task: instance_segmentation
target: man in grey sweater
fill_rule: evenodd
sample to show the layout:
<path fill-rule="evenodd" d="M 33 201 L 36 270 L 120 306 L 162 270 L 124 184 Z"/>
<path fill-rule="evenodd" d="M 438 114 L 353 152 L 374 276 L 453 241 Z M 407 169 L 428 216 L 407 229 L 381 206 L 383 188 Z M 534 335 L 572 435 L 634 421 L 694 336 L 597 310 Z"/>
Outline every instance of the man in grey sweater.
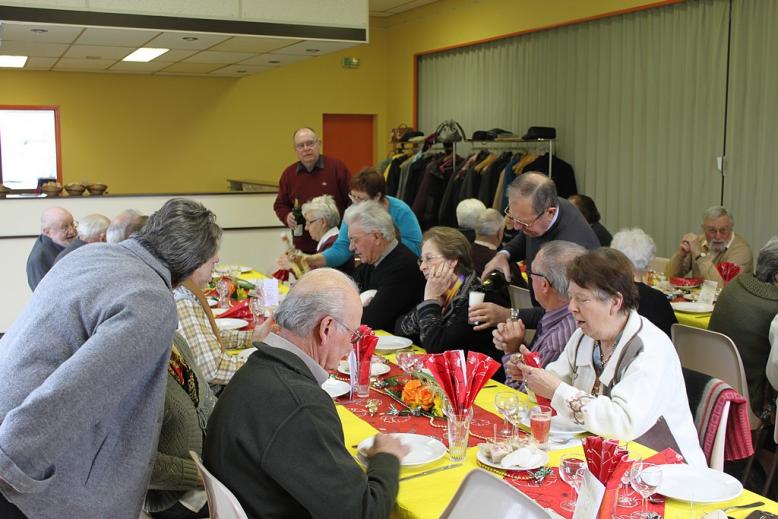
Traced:
<path fill-rule="evenodd" d="M 167 369 L 177 317 L 171 289 L 217 253 L 221 232 L 214 215 L 201 204 L 183 199 L 172 199 L 151 217 L 142 232 L 117 245 L 97 244 L 76 250 L 54 266 L 37 287 L 30 302 L 0 342 L 0 376 L 4 389 L 0 394 L 0 514 L 1 518 L 137 518 L 143 501 L 159 431 Z"/>

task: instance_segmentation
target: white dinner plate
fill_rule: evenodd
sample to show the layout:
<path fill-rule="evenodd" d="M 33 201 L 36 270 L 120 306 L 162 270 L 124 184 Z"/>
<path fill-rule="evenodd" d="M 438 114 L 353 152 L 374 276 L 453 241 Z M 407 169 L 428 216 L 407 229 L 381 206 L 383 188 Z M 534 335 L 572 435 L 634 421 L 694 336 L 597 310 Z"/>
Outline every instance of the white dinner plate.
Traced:
<path fill-rule="evenodd" d="M 670 498 L 701 503 L 713 503 L 727 501 L 737 497 L 743 492 L 743 486 L 739 481 L 726 473 L 705 467 L 697 467 L 684 464 L 669 464 L 660 466 L 662 477 L 661 483 L 657 489 L 658 493 Z"/>
<path fill-rule="evenodd" d="M 674 302 L 670 304 L 674 310 L 682 312 L 691 313 L 709 313 L 713 311 L 714 307 L 712 304 L 697 302 Z"/>
<path fill-rule="evenodd" d="M 412 345 L 412 340 L 404 337 L 392 336 L 379 336 L 377 345 L 376 349 L 385 351 L 392 350 L 397 350 L 401 349 L 406 348 Z"/>
<path fill-rule="evenodd" d="M 234 271 L 238 271 L 242 273 L 250 272 L 254 269 L 250 266 L 242 265 L 228 264 L 224 264 L 220 263 L 214 267 L 214 271 L 218 273 L 224 273 L 228 274 Z"/>
<path fill-rule="evenodd" d="M 491 461 L 479 450 L 477 453 L 477 460 L 485 465 L 502 470 L 533 470 L 545 466 L 548 461 L 548 454 L 540 449 L 530 448 L 531 450 L 530 462 L 525 465 L 504 465 L 505 457 L 501 463 L 496 463 Z M 512 455 L 508 455 L 507 458 Z"/>
<path fill-rule="evenodd" d="M 211 307 L 215 307 L 218 303 L 218 299 L 214 297 L 208 297 L 207 300 L 209 306 Z"/>
<path fill-rule="evenodd" d="M 338 380 L 334 378 L 328 378 L 321 386 L 323 390 L 327 392 L 331 398 L 336 398 L 343 395 L 350 393 L 350 384 L 344 381 Z"/>
<path fill-rule="evenodd" d="M 391 435 L 399 440 L 402 444 L 410 447 L 410 451 L 401 461 L 401 467 L 414 467 L 427 464 L 435 461 L 441 458 L 446 454 L 447 450 L 444 444 L 437 439 L 427 436 L 417 434 L 403 433 L 396 433 Z M 372 446 L 374 437 L 369 437 L 360 442 L 357 447 L 358 459 L 362 464 L 366 464 L 367 460 L 363 453 Z"/>
<path fill-rule="evenodd" d="M 219 316 L 224 313 L 228 311 L 228 309 L 226 308 L 212 308 L 212 312 L 215 317 Z"/>
<path fill-rule="evenodd" d="M 371 376 L 377 376 L 385 374 L 389 372 L 391 368 L 387 365 L 382 363 L 371 363 Z M 341 361 L 339 365 L 338 370 L 341 374 L 349 375 L 350 369 L 347 361 Z"/>
<path fill-rule="evenodd" d="M 245 327 L 248 323 L 246 320 L 234 318 L 218 318 L 214 320 L 220 330 L 232 330 L 239 329 Z"/>

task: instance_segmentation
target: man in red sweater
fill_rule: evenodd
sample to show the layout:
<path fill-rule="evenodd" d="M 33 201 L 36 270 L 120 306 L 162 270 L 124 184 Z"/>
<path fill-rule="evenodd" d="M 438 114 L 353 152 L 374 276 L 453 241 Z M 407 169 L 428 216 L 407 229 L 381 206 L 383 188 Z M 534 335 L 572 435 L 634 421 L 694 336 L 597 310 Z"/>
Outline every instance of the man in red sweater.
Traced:
<path fill-rule="evenodd" d="M 286 168 L 279 181 L 279 190 L 274 205 L 274 210 L 281 221 L 291 229 L 295 228 L 297 224 L 292 211 L 297 199 L 300 206 L 314 197 L 325 194 L 332 195 L 341 215 L 349 204 L 350 180 L 350 173 L 342 161 L 321 154 L 321 141 L 311 128 L 303 127 L 294 132 L 294 146 L 298 161 Z M 294 236 L 294 245 L 305 253 L 311 254 L 316 252 L 316 243 L 305 230 L 302 236 Z"/>

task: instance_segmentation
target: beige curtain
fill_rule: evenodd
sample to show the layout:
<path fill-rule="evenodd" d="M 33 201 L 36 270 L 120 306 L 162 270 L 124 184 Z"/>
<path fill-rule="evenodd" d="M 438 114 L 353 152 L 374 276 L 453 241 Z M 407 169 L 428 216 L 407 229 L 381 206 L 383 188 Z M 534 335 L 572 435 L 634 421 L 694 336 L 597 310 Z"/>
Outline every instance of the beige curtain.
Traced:
<path fill-rule="evenodd" d="M 429 132 L 443 119 L 456 118 L 470 135 L 474 130 L 499 127 L 522 134 L 529 125 L 557 127 L 559 156 L 574 165 L 579 191 L 595 198 L 606 226 L 614 233 L 622 227 L 640 226 L 655 238 L 659 255 L 671 255 L 684 231 L 699 230 L 703 209 L 720 201 L 722 180 L 715 161 L 723 152 L 728 7 L 728 0 L 696 0 L 422 57 L 419 63 L 419 127 Z"/>

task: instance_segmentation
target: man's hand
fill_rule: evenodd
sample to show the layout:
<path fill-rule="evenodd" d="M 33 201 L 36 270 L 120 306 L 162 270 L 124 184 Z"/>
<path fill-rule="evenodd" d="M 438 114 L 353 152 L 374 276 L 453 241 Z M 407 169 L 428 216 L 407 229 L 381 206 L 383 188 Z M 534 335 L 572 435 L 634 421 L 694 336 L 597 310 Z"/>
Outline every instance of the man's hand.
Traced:
<path fill-rule="evenodd" d="M 688 253 L 692 253 L 693 257 L 697 257 L 701 251 L 699 240 L 697 235 L 693 233 L 687 233 L 682 237 L 680 245 L 679 251 L 682 257 L 685 257 Z"/>
<path fill-rule="evenodd" d="M 496 348 L 507 353 L 513 353 L 517 352 L 524 341 L 525 333 L 525 326 L 523 321 L 509 319 L 505 322 L 502 322 L 498 324 L 496 329 L 492 331 L 493 337 L 493 341 Z"/>
<path fill-rule="evenodd" d="M 511 280 L 509 261 L 507 255 L 502 253 L 497 253 L 485 266 L 481 277 L 481 281 L 487 278 L 489 273 L 495 270 L 500 270 L 504 275 L 507 281 Z"/>
<path fill-rule="evenodd" d="M 478 303 L 470 307 L 469 314 L 469 322 L 478 322 L 479 324 L 474 326 L 474 330 L 479 331 L 495 327 L 500 323 L 507 321 L 510 317 L 510 309 L 491 303 Z"/>
<path fill-rule="evenodd" d="M 364 453 L 369 458 L 378 453 L 385 453 L 393 455 L 402 461 L 403 457 L 410 452 L 410 447 L 401 443 L 395 436 L 388 434 L 377 434 L 374 438 L 373 446 Z"/>
<path fill-rule="evenodd" d="M 561 380 L 555 375 L 544 369 L 531 367 L 524 364 L 520 364 L 516 366 L 522 371 L 524 379 L 528 387 L 534 391 L 536 395 L 550 399 L 552 398 L 557 388 L 561 384 Z"/>
<path fill-rule="evenodd" d="M 286 221 L 287 225 L 290 229 L 294 229 L 297 225 L 297 220 L 296 222 L 295 216 L 293 212 L 289 212 L 286 218 Z"/>

